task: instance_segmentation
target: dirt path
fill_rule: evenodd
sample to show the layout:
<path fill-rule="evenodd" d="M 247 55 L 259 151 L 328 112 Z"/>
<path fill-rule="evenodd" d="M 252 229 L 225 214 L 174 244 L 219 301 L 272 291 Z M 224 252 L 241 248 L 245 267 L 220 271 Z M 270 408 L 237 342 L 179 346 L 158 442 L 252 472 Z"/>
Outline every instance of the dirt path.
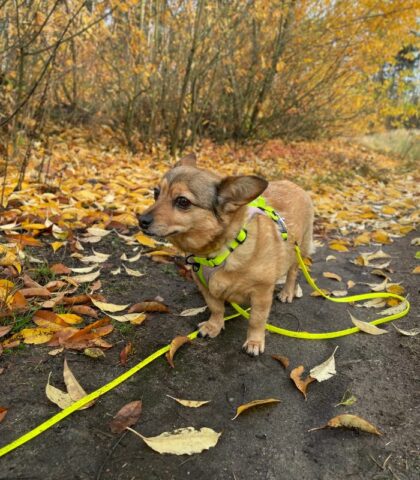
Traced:
<path fill-rule="evenodd" d="M 102 397 L 93 408 L 74 414 L 55 427 L 0 460 L 0 480 L 106 480 L 200 479 L 207 480 L 397 479 L 402 480 L 420 478 L 417 446 L 419 418 L 415 392 L 419 369 L 419 337 L 402 337 L 388 324 L 389 335 L 373 336 L 358 334 L 330 341 L 304 341 L 268 334 L 266 354 L 255 360 L 239 351 L 245 337 L 246 321 L 238 319 L 229 322 L 224 333 L 216 340 L 198 340 L 178 352 L 174 370 L 161 358 L 115 390 Z M 63 358 L 47 356 L 48 347 L 29 347 L 0 357 L 0 366 L 6 369 L 0 377 L 0 404 L 9 408 L 8 415 L 0 426 L 0 444 L 5 445 L 57 412 L 57 407 L 46 399 L 44 389 L 50 371 L 53 385 L 62 386 Z M 207 316 L 204 312 L 197 317 L 184 318 L 171 314 L 153 314 L 145 324 L 127 331 L 116 330 L 111 339 L 115 345 L 102 361 L 67 352 L 66 356 L 73 371 L 88 392 L 111 380 L 177 335 L 189 333 Z M 110 302 L 131 303 L 161 295 L 174 312 L 204 304 L 194 285 L 179 276 L 172 265 L 159 265 L 143 257 L 134 267 L 148 272 L 143 278 L 103 276 L 103 290 Z M 108 427 L 109 420 L 127 401 L 143 400 L 143 413 L 135 428 L 147 437 L 185 426 L 207 426 L 223 433 L 217 447 L 198 455 L 181 457 L 156 454 L 131 433 L 112 435 Z M 287 328 L 314 331 L 328 331 L 349 327 L 348 309 L 361 319 L 374 318 L 376 311 L 339 305 L 309 296 L 309 287 L 300 280 L 305 295 L 290 305 L 273 304 L 270 322 Z M 411 315 L 397 322 L 401 328 L 414 328 L 419 316 L 418 277 L 410 274 L 415 264 L 415 248 L 409 245 L 414 233 L 383 248 L 392 255 L 392 281 L 402 281 L 412 303 Z M 380 281 L 366 269 L 348 262 L 358 254 L 355 249 L 348 253 L 335 253 L 323 246 L 314 257 L 313 274 L 324 287 L 337 288 L 337 282 L 322 278 L 321 271 L 332 271 L 357 282 Z M 311 384 L 306 402 L 290 381 L 289 375 L 270 355 L 281 354 L 290 358 L 292 367 L 303 365 L 308 369 L 324 361 L 336 346 L 340 346 L 336 353 L 337 375 L 325 382 Z M 345 412 L 357 414 L 369 420 L 385 433 L 382 437 L 346 430 L 324 430 L 308 433 L 308 429 L 323 425 L 332 417 Z M 237 405 L 267 396 L 280 398 L 282 403 L 249 412 L 232 421 Z M 181 398 L 211 400 L 210 405 L 197 409 L 186 409 L 168 398 L 167 394 Z M 127 338 L 133 342 L 136 350 L 127 367 L 119 366 L 118 355 Z M 335 407 L 347 389 L 358 398 L 351 407 Z M 118 258 L 125 246 L 111 240 L 112 260 Z M 338 261 L 325 263 L 326 256 L 334 253 Z M 351 293 L 366 291 L 366 287 L 357 285 Z M 358 251 L 374 250 L 361 246 Z"/>

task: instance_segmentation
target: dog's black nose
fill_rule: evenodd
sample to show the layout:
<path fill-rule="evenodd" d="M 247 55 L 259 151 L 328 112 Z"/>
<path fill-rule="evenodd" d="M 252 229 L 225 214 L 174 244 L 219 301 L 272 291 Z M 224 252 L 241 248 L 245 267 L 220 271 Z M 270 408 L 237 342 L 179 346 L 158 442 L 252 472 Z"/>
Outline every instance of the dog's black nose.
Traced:
<path fill-rule="evenodd" d="M 139 222 L 140 226 L 143 230 L 147 230 L 153 222 L 153 215 L 149 214 L 145 214 L 147 215 L 141 215 L 139 218 Z"/>

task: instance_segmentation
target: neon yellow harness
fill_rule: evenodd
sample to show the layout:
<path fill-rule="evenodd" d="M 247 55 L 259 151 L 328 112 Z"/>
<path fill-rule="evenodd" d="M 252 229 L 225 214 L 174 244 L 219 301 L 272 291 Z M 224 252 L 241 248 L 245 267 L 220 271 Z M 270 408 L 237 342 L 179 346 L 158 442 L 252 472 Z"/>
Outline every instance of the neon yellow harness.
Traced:
<path fill-rule="evenodd" d="M 311 277 L 301 255 L 300 249 L 297 243 L 295 243 L 295 251 L 298 263 L 309 285 L 324 298 L 330 301 L 338 303 L 352 303 L 358 301 L 380 298 L 388 299 L 393 298 L 405 303 L 405 308 L 397 313 L 371 321 L 370 324 L 375 325 L 388 322 L 405 316 L 410 311 L 410 304 L 405 298 L 396 294 L 385 292 L 380 292 L 361 294 L 345 297 L 336 298 L 325 294 L 315 283 Z M 203 267 L 212 268 L 218 267 L 222 265 L 233 251 L 247 239 L 247 224 L 245 224 L 235 239 L 227 245 L 226 249 L 216 256 L 211 258 L 192 256 L 187 257 L 187 263 L 192 265 L 202 284 L 207 288 L 207 283 L 203 271 Z M 309 340 L 318 340 L 335 338 L 352 334 L 358 332 L 360 328 L 354 327 L 332 332 L 320 333 L 303 332 L 284 329 L 270 324 L 266 324 L 266 329 L 271 332 L 291 337 Z M 280 235 L 285 242 L 288 238 L 287 229 L 283 219 L 280 216 L 272 207 L 267 205 L 264 197 L 259 197 L 248 205 L 250 208 L 257 208 L 274 221 L 278 226 Z M 230 303 L 233 308 L 241 315 L 248 319 L 250 316 L 249 309 L 245 310 L 236 303 Z"/>

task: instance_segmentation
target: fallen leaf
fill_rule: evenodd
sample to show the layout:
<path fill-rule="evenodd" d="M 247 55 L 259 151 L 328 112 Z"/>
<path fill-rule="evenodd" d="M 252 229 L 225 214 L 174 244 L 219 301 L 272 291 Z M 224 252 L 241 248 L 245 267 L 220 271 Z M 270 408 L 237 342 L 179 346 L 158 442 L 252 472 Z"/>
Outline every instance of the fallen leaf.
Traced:
<path fill-rule="evenodd" d="M 54 252 L 58 251 L 61 248 L 68 243 L 65 241 L 55 241 L 50 244 Z"/>
<path fill-rule="evenodd" d="M 345 252 L 349 251 L 345 243 L 343 243 L 339 241 L 333 241 L 329 243 L 329 248 L 340 252 Z"/>
<path fill-rule="evenodd" d="M 102 254 L 96 253 L 96 254 L 88 256 L 83 257 L 83 256 L 79 259 L 84 263 L 103 263 L 108 259 L 110 255 L 106 254 Z"/>
<path fill-rule="evenodd" d="M 340 402 L 336 405 L 334 406 L 350 406 L 357 402 L 357 399 L 352 393 L 346 390 Z"/>
<path fill-rule="evenodd" d="M 382 298 L 375 298 L 361 304 L 356 304 L 355 306 L 358 308 L 374 308 L 376 309 L 384 307 L 386 304 L 385 300 Z"/>
<path fill-rule="evenodd" d="M 65 384 L 67 388 L 68 393 L 73 402 L 77 401 L 86 396 L 86 393 L 77 380 L 72 372 L 69 367 L 66 359 L 64 359 L 64 366 L 63 375 Z M 94 405 L 94 400 L 81 407 L 80 410 L 88 408 Z"/>
<path fill-rule="evenodd" d="M 40 344 L 47 343 L 53 336 L 56 331 L 50 328 L 44 328 L 40 327 L 38 328 L 27 328 L 23 329 L 18 333 L 16 338 L 22 339 L 25 344 Z"/>
<path fill-rule="evenodd" d="M 393 327 L 402 335 L 407 336 L 415 336 L 419 334 L 420 332 L 420 328 L 415 328 L 408 330 L 403 330 L 399 328 L 393 323 Z"/>
<path fill-rule="evenodd" d="M 25 297 L 51 297 L 51 292 L 47 289 L 43 287 L 38 288 L 34 287 L 32 288 L 25 288 L 20 290 L 20 293 Z"/>
<path fill-rule="evenodd" d="M 350 414 L 343 414 L 335 417 L 329 420 L 327 424 L 321 427 L 314 428 L 309 430 L 309 432 L 326 428 L 330 427 L 333 428 L 342 428 L 356 429 L 360 430 L 377 435 L 382 435 L 382 433 L 373 425 L 369 422 L 358 416 Z"/>
<path fill-rule="evenodd" d="M 414 274 L 418 275 L 419 273 L 420 275 L 420 265 L 418 266 L 417 266 L 413 269 L 411 273 Z"/>
<path fill-rule="evenodd" d="M 85 273 L 89 273 L 98 268 L 98 264 L 95 264 L 87 267 L 73 268 L 68 269 L 71 271 L 71 272 L 83 274 Z"/>
<path fill-rule="evenodd" d="M 7 325 L 5 326 L 0 326 L 0 337 L 2 337 L 9 333 L 13 326 L 14 325 Z"/>
<path fill-rule="evenodd" d="M 336 346 L 331 356 L 326 360 L 322 363 L 317 366 L 313 367 L 310 371 L 310 377 L 315 378 L 319 382 L 327 380 L 336 374 L 335 364 L 335 360 L 334 355 L 339 346 Z"/>
<path fill-rule="evenodd" d="M 68 393 L 61 390 L 57 388 L 50 384 L 51 373 L 50 372 L 48 379 L 45 391 L 47 398 L 58 406 L 63 410 L 71 406 L 74 402 Z"/>
<path fill-rule="evenodd" d="M 105 356 L 105 353 L 100 348 L 94 347 L 87 347 L 89 348 L 85 348 L 83 352 L 84 354 L 85 355 L 91 358 L 97 359 L 106 357 Z"/>
<path fill-rule="evenodd" d="M 293 381 L 298 389 L 303 395 L 306 400 L 307 396 L 307 391 L 308 385 L 314 381 L 316 380 L 310 376 L 306 377 L 307 378 L 303 380 L 301 377 L 305 369 L 305 368 L 302 364 L 291 371 L 290 376 L 290 377 Z"/>
<path fill-rule="evenodd" d="M 373 242 L 384 244 L 388 244 L 392 241 L 387 233 L 383 230 L 379 230 L 371 233 L 371 238 Z"/>
<path fill-rule="evenodd" d="M 194 316 L 205 311 L 207 308 L 207 306 L 202 306 L 204 307 L 193 308 L 187 309 L 183 311 L 178 315 L 182 316 Z"/>
<path fill-rule="evenodd" d="M 109 317 L 119 322 L 128 322 L 136 324 L 140 324 L 146 319 L 146 315 L 142 313 L 129 313 L 131 314 L 117 315 L 119 316 L 115 315 L 108 314 Z"/>
<path fill-rule="evenodd" d="M 49 351 L 48 354 L 48 355 L 53 356 L 55 356 L 63 352 L 64 351 L 64 347 L 59 347 L 61 348 L 57 348 Z"/>
<path fill-rule="evenodd" d="M 168 361 L 168 362 L 172 368 L 175 368 L 173 361 L 174 356 L 177 351 L 180 347 L 186 343 L 192 342 L 191 341 L 188 337 L 184 336 L 177 336 L 171 341 L 170 345 L 170 349 L 165 355 Z"/>
<path fill-rule="evenodd" d="M 364 322 L 355 318 L 350 312 L 349 314 L 354 325 L 362 331 L 369 334 L 374 335 L 379 335 L 388 333 L 388 331 L 377 327 L 376 326 L 366 322 Z"/>
<path fill-rule="evenodd" d="M 140 416 L 142 409 L 142 401 L 139 400 L 130 402 L 121 408 L 113 418 L 109 424 L 111 432 L 116 434 L 121 433 L 128 427 L 132 426 L 136 424 Z"/>
<path fill-rule="evenodd" d="M 347 283 L 347 288 L 349 289 L 353 288 L 356 284 L 354 281 L 350 280 L 348 280 Z"/>
<path fill-rule="evenodd" d="M 8 411 L 8 409 L 0 406 L 0 421 L 1 423 L 4 419 Z"/>
<path fill-rule="evenodd" d="M 128 257 L 126 257 L 122 260 L 127 261 L 131 263 L 135 262 L 139 260 L 142 254 L 140 251 L 139 253 L 134 256 L 130 258 Z"/>
<path fill-rule="evenodd" d="M 140 271 L 128 268 L 127 266 L 123 264 L 123 266 L 125 270 L 128 275 L 136 277 L 140 277 L 146 274 L 140 272 Z"/>
<path fill-rule="evenodd" d="M 121 311 L 126 309 L 130 304 L 121 305 L 110 303 L 102 302 L 92 297 L 90 297 L 91 301 L 96 307 L 105 312 L 112 312 L 112 313 Z"/>
<path fill-rule="evenodd" d="M 420 246 L 420 237 L 415 237 L 417 238 L 412 239 L 410 243 L 410 245 L 415 246 Z"/>
<path fill-rule="evenodd" d="M 386 309 L 380 312 L 377 313 L 384 316 L 388 316 L 400 313 L 404 311 L 407 307 L 407 301 L 403 301 L 396 306 L 391 308 Z"/>
<path fill-rule="evenodd" d="M 115 268 L 117 269 L 111 270 L 111 274 L 114 275 L 120 274 L 121 272 L 121 268 L 119 267 Z"/>
<path fill-rule="evenodd" d="M 348 291 L 346 290 L 332 290 L 331 293 L 332 296 L 337 297 L 345 297 L 348 293 Z"/>
<path fill-rule="evenodd" d="M 210 401 L 199 401 L 189 400 L 179 399 L 170 395 L 165 395 L 168 397 L 176 401 L 182 405 L 186 407 L 193 408 L 198 408 L 206 404 L 210 403 Z"/>
<path fill-rule="evenodd" d="M 60 318 L 66 322 L 68 324 L 78 324 L 82 322 L 83 320 L 83 318 L 73 313 L 64 313 L 62 314 L 57 314 L 59 318 Z"/>
<path fill-rule="evenodd" d="M 121 351 L 119 355 L 120 360 L 120 364 L 125 366 L 127 364 L 128 356 L 132 353 L 133 349 L 132 343 L 129 341 L 124 347 Z"/>
<path fill-rule="evenodd" d="M 93 236 L 104 237 L 111 233 L 111 230 L 105 230 L 100 228 L 94 227 L 89 227 L 91 228 L 87 228 L 86 230 L 89 234 Z"/>
<path fill-rule="evenodd" d="M 165 432 L 155 437 L 145 437 L 129 427 L 127 429 L 139 436 L 148 446 L 159 453 L 168 453 L 178 455 L 189 455 L 202 452 L 204 450 L 214 447 L 217 443 L 221 434 L 216 432 L 210 428 L 204 427 L 199 430 L 196 430 L 192 427 L 188 427 L 176 430 L 172 432 Z"/>
<path fill-rule="evenodd" d="M 337 259 L 338 258 L 333 255 L 328 255 L 326 258 L 326 262 L 331 261 L 336 261 Z"/>
<path fill-rule="evenodd" d="M 250 402 L 239 406 L 236 410 L 236 415 L 231 419 L 233 420 L 235 419 L 241 414 L 245 411 L 249 409 L 258 406 L 281 402 L 280 401 L 279 399 L 271 398 L 267 398 L 269 399 L 255 400 Z"/>
<path fill-rule="evenodd" d="M 61 263 L 56 263 L 53 265 L 51 265 L 50 270 L 57 275 L 67 275 L 72 272 L 72 269 L 68 267 L 67 267 Z"/>
<path fill-rule="evenodd" d="M 336 280 L 340 282 L 342 281 L 342 277 L 337 274 L 336 274 L 332 272 L 323 272 L 323 275 L 325 278 L 332 279 Z"/>
<path fill-rule="evenodd" d="M 158 245 L 156 241 L 152 238 L 147 236 L 142 233 L 137 233 L 139 234 L 134 235 L 134 238 L 141 244 L 148 247 L 152 248 L 156 248 Z"/>
<path fill-rule="evenodd" d="M 370 233 L 368 232 L 364 232 L 364 233 L 355 237 L 354 242 L 354 246 L 357 246 L 369 244 L 371 239 L 370 237 Z"/>
<path fill-rule="evenodd" d="M 94 318 L 98 318 L 98 314 L 97 313 L 92 307 L 85 305 L 75 305 L 70 307 L 71 312 L 81 315 L 89 316 L 90 317 Z"/>
<path fill-rule="evenodd" d="M 273 357 L 272 358 L 276 360 L 282 364 L 285 369 L 287 369 L 290 363 L 288 357 L 280 355 L 275 354 L 271 356 Z"/>
<path fill-rule="evenodd" d="M 128 311 L 128 313 L 143 312 L 152 312 L 169 313 L 170 311 L 168 307 L 164 304 L 160 302 L 154 301 L 145 301 L 133 305 Z"/>
<path fill-rule="evenodd" d="M 392 283 L 387 285 L 386 290 L 387 292 L 392 293 L 398 295 L 403 295 L 405 291 L 404 287 L 396 283 Z"/>
<path fill-rule="evenodd" d="M 99 269 L 98 271 L 86 274 L 83 274 L 70 277 L 66 277 L 66 280 L 72 280 L 72 281 L 77 283 L 78 284 L 91 282 L 95 280 L 99 277 L 100 273 Z"/>

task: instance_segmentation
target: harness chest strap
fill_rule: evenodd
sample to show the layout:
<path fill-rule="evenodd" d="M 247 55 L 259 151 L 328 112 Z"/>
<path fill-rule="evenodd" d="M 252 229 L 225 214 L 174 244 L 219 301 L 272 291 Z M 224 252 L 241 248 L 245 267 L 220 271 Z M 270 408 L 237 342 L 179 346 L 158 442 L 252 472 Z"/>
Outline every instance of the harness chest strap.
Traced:
<path fill-rule="evenodd" d="M 190 255 L 186 258 L 186 263 L 190 264 L 204 286 L 208 284 L 211 274 L 214 274 L 217 269 L 222 267 L 229 256 L 239 245 L 243 244 L 247 237 L 248 233 L 246 227 L 254 216 L 260 214 L 264 214 L 273 220 L 277 225 L 280 234 L 283 240 L 287 242 L 288 236 L 286 225 L 284 221 L 274 209 L 272 206 L 267 205 L 265 198 L 261 196 L 248 204 L 248 217 L 246 222 L 237 235 L 236 238 L 229 243 L 224 250 L 214 257 L 209 258 L 205 257 Z"/>

